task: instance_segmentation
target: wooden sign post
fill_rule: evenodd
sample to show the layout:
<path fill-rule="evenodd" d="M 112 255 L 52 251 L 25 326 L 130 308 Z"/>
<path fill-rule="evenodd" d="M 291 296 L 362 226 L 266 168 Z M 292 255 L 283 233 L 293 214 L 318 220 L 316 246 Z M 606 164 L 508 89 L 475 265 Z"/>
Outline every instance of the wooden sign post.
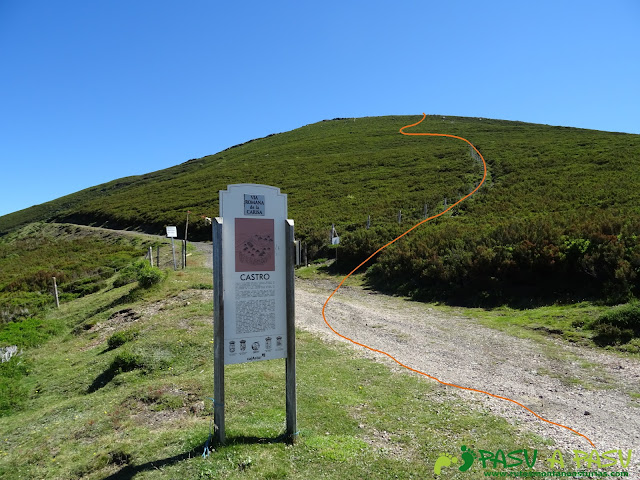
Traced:
<path fill-rule="evenodd" d="M 287 218 L 287 197 L 276 187 L 252 184 L 228 185 L 226 191 L 220 191 L 220 215 L 213 223 L 214 336 L 214 440 L 217 445 L 225 443 L 225 412 L 224 365 L 284 358 L 286 371 L 286 438 L 292 443 L 297 429 L 295 363 L 294 265 L 295 261 L 294 222 Z"/>

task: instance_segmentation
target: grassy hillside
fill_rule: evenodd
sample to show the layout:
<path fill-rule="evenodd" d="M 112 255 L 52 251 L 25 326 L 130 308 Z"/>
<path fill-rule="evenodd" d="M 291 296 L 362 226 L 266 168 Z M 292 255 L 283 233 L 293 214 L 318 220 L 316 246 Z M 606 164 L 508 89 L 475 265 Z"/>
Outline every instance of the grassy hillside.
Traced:
<path fill-rule="evenodd" d="M 489 178 L 482 190 L 449 217 L 426 226 L 402 244 L 385 251 L 368 275 L 371 284 L 424 298 L 456 299 L 474 303 L 511 301 L 527 297 L 528 301 L 573 300 L 591 297 L 622 301 L 637 293 L 640 274 L 640 136 L 476 118 L 430 116 L 412 131 L 447 133 L 466 137 L 480 149 L 489 164 Z M 398 133 L 399 128 L 420 119 L 409 115 L 325 121 L 260 139 L 161 171 L 117 180 L 0 218 L 0 235 L 34 220 L 59 220 L 160 233 L 164 224 L 176 224 L 183 230 L 187 210 L 191 210 L 190 238 L 210 239 L 209 230 L 198 216 L 218 214 L 218 191 L 231 183 L 261 183 L 279 186 L 289 197 L 289 216 L 295 219 L 297 235 L 307 241 L 311 257 L 328 255 L 326 241 L 332 222 L 343 237 L 338 268 L 345 271 L 422 216 L 425 202 L 431 212 L 442 210 L 445 196 L 450 204 L 481 178 L 480 167 L 472 161 L 466 144 L 449 138 L 404 137 Z M 372 230 L 364 231 L 367 214 L 372 216 Z M 397 226 L 397 212 L 402 209 L 404 225 Z"/>
<path fill-rule="evenodd" d="M 202 268 L 202 259 L 195 251 L 189 270 L 170 272 L 165 282 L 141 291 L 136 282 L 118 287 L 113 276 L 101 290 L 48 311 L 44 321 L 51 326 L 50 340 L 28 347 L 15 338 L 5 338 L 20 345 L 21 354 L 0 365 L 0 477 L 4 479 L 33 478 L 61 479 L 150 478 L 220 479 L 317 478 L 320 471 L 324 478 L 426 478 L 432 475 L 434 465 L 441 452 L 459 452 L 462 444 L 494 451 L 511 444 L 540 449 L 540 458 L 549 454 L 542 440 L 487 412 L 461 405 L 458 398 L 429 383 L 358 356 L 344 345 L 331 345 L 298 331 L 297 350 L 299 433 L 294 449 L 278 439 L 284 428 L 284 363 L 276 361 L 227 366 L 227 446 L 215 450 L 208 459 L 202 457 L 212 418 L 211 398 L 213 389 L 210 269 Z M 452 468 L 447 478 L 481 478 L 480 471 L 462 473 Z"/>

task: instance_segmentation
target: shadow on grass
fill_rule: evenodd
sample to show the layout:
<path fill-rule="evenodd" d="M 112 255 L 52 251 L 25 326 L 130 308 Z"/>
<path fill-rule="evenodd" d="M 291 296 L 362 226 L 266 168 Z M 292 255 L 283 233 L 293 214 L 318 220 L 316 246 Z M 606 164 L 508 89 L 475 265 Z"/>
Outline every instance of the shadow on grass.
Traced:
<path fill-rule="evenodd" d="M 120 354 L 116 355 L 110 365 L 104 372 L 97 376 L 87 390 L 88 395 L 102 388 L 114 379 L 114 377 L 121 373 L 133 371 L 134 370 L 144 368 L 143 362 L 140 356 L 127 352 L 121 352 Z"/>
<path fill-rule="evenodd" d="M 134 466 L 128 465 L 117 472 L 105 478 L 104 480 L 129 480 L 134 478 L 138 474 L 145 471 L 156 470 L 164 467 L 173 465 L 182 461 L 201 456 L 204 450 L 205 443 L 200 445 L 187 452 L 163 459 L 161 459 Z"/>
<path fill-rule="evenodd" d="M 105 478 L 104 480 L 131 480 L 138 474 L 147 471 L 156 470 L 179 463 L 186 460 L 202 456 L 205 448 L 208 444 L 208 441 L 187 452 L 163 459 L 155 460 L 137 466 L 128 465 L 117 472 Z M 238 445 L 263 444 L 273 444 L 280 443 L 287 444 L 291 443 L 291 436 L 284 434 L 275 437 L 236 436 L 227 438 L 226 444 L 220 448 L 224 449 L 226 447 Z"/>
<path fill-rule="evenodd" d="M 277 444 L 275 443 L 291 444 L 294 438 L 284 433 L 275 437 L 267 437 L 245 436 L 242 435 L 236 436 L 227 437 L 226 441 L 225 446 L 246 445 L 259 444 Z"/>
<path fill-rule="evenodd" d="M 104 372 L 97 376 L 89 387 L 88 387 L 86 392 L 89 394 L 94 392 L 102 388 L 112 381 L 115 376 L 120 372 L 112 368 L 107 368 Z"/>

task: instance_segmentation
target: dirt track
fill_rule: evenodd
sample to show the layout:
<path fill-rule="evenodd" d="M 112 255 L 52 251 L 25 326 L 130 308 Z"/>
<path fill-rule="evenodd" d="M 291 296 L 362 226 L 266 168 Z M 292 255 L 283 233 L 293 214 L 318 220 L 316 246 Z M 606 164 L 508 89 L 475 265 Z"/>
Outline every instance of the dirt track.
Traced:
<path fill-rule="evenodd" d="M 327 319 L 337 331 L 359 342 L 391 354 L 401 362 L 446 382 L 482 390 L 516 400 L 548 420 L 566 425 L 589 437 L 601 452 L 614 448 L 637 449 L 640 445 L 640 405 L 628 393 L 639 391 L 640 362 L 593 350 L 569 345 L 553 340 L 549 346 L 487 328 L 470 319 L 440 313 L 426 305 L 398 298 L 375 294 L 362 289 L 343 287 L 327 306 Z M 592 447 L 586 440 L 564 429 L 541 421 L 519 406 L 478 393 L 442 386 L 450 394 L 460 396 L 480 409 L 487 409 L 522 427 L 554 440 L 557 447 L 567 451 L 577 449 L 590 451 Z M 313 332 L 331 341 L 341 341 L 325 324 L 321 314 L 322 305 L 335 285 L 298 281 L 296 296 L 296 322 L 299 327 Z M 394 362 L 379 354 L 354 346 L 366 355 L 398 368 Z"/>

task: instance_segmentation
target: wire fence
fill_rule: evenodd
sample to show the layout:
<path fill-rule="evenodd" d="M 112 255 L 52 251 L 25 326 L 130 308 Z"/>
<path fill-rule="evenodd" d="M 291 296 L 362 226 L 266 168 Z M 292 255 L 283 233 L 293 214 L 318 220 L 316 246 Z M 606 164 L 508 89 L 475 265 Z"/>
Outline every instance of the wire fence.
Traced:
<path fill-rule="evenodd" d="M 152 266 L 162 269 L 172 268 L 179 269 L 185 268 L 188 260 L 186 256 L 186 242 L 182 240 L 178 240 L 173 242 L 173 249 L 170 241 L 166 241 L 151 248 L 150 246 L 145 257 L 148 261 L 150 252 L 151 254 L 151 262 Z"/>

